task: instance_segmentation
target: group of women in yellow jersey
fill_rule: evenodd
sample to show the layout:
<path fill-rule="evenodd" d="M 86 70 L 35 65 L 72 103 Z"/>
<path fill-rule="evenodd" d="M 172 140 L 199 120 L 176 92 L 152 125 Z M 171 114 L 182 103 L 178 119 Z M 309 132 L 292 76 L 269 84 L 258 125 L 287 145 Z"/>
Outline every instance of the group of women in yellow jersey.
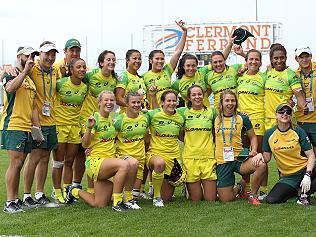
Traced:
<path fill-rule="evenodd" d="M 298 204 L 309 205 L 309 197 L 316 189 L 314 174 L 315 156 L 309 140 L 304 130 L 292 122 L 292 95 L 296 97 L 297 105 L 305 114 L 309 112 L 302 86 L 295 72 L 286 66 L 287 52 L 282 44 L 272 44 L 270 51 L 270 65 L 265 73 L 260 72 L 263 57 L 258 50 L 252 49 L 244 53 L 241 47 L 233 44 L 234 39 L 230 40 L 224 52 L 212 52 L 210 64 L 198 69 L 198 60 L 195 55 L 185 54 L 181 57 L 187 37 L 187 29 L 181 20 L 177 24 L 183 32 L 175 51 L 168 63 L 165 62 L 165 53 L 160 50 L 153 50 L 149 55 L 149 70 L 140 76 L 139 70 L 142 63 L 142 56 L 139 50 L 129 49 L 126 54 L 126 70 L 119 76 L 115 73 L 116 57 L 113 51 L 104 50 L 98 57 L 99 68 L 87 71 L 86 62 L 79 57 L 69 60 L 67 76 L 56 80 L 56 96 L 53 109 L 56 115 L 58 146 L 54 153 L 52 174 L 54 190 L 53 195 L 56 202 L 70 204 L 80 198 L 93 207 L 105 207 L 113 201 L 112 210 L 123 211 L 130 209 L 142 209 L 139 202 L 144 182 L 149 174 L 153 189 L 153 206 L 162 207 L 173 198 L 175 187 L 173 177 L 176 170 L 181 167 L 176 184 L 184 181 L 188 199 L 195 201 L 203 200 L 228 202 L 240 197 L 248 198 L 248 204 L 259 205 L 264 198 L 268 203 L 279 203 L 287 201 L 292 196 L 298 195 Z M 268 164 L 273 154 L 280 176 L 278 183 L 268 192 Z M 236 53 L 245 58 L 245 64 L 226 65 L 226 60 L 233 46 Z M 85 192 L 82 188 L 81 183 L 85 170 L 88 178 L 88 188 Z M 235 185 L 235 173 L 239 173 L 242 177 L 241 181 Z M 213 108 L 208 98 L 213 93 L 215 99 Z M 184 102 L 184 106 L 179 108 L 178 99 L 179 94 Z M 113 112 L 115 105 L 120 107 L 120 113 Z M 176 69 L 176 81 L 171 79 Z M 179 149 L 182 141 L 183 148 Z M 13 196 L 14 189 L 9 195 Z M 35 117 L 35 124 L 39 123 Z M 304 150 L 305 156 L 300 153 Z"/>

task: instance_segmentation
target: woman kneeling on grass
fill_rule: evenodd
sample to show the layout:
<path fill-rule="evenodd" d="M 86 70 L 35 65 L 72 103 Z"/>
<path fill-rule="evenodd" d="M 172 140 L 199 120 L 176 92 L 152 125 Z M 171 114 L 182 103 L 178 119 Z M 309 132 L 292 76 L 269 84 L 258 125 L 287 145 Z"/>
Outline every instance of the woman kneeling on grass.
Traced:
<path fill-rule="evenodd" d="M 177 94 L 171 90 L 167 90 L 161 95 L 162 109 L 156 109 L 151 111 L 146 114 L 149 118 L 150 124 L 150 132 L 151 136 L 149 148 L 147 155 L 148 155 L 147 165 L 152 172 L 152 180 L 154 191 L 153 205 L 156 207 L 163 207 L 164 205 L 163 201 L 170 201 L 174 192 L 174 187 L 165 179 L 170 175 L 176 159 L 177 161 L 180 157 L 180 149 L 178 141 L 178 138 L 182 129 L 184 121 L 181 115 L 176 112 L 177 100 Z"/>
<path fill-rule="evenodd" d="M 185 121 L 184 127 L 185 133 L 184 140 L 183 155 L 184 169 L 187 173 L 186 184 L 190 199 L 194 201 L 204 200 L 211 201 L 216 201 L 216 160 L 214 154 L 215 147 L 214 143 L 213 134 L 215 111 L 213 108 L 208 109 L 203 103 L 204 93 L 202 87 L 198 85 L 194 85 L 189 88 L 187 93 L 188 107 L 176 109 L 182 115 Z"/>
<path fill-rule="evenodd" d="M 115 152 L 115 144 L 116 132 L 110 115 L 115 103 L 115 97 L 113 92 L 107 91 L 103 91 L 98 97 L 98 105 L 99 111 L 90 116 L 87 123 L 87 128 L 82 140 L 83 147 L 92 149 L 90 154 L 86 159 L 86 170 L 88 175 L 94 182 L 95 193 L 93 194 L 87 192 L 80 189 L 75 186 L 71 186 L 67 195 L 67 199 L 81 198 L 91 206 L 94 207 L 104 207 L 110 203 L 113 190 L 113 204 L 112 209 L 116 211 L 124 211 L 129 208 L 127 199 L 125 204 L 123 203 L 122 196 L 123 187 L 125 186 L 126 191 L 132 191 L 138 166 L 138 162 L 135 158 L 127 157 L 124 159 L 117 159 Z"/>
<path fill-rule="evenodd" d="M 289 198 L 297 196 L 299 188 L 301 187 L 301 192 L 296 203 L 304 205 L 310 205 L 309 196 L 316 191 L 316 182 L 314 164 L 315 166 L 315 157 L 312 146 L 304 130 L 299 127 L 294 126 L 291 121 L 292 108 L 286 104 L 280 104 L 276 110 L 276 117 L 277 125 L 268 130 L 265 134 L 263 140 L 263 155 L 265 162 L 269 162 L 272 154 L 275 156 L 277 167 L 280 173 L 280 178 L 266 198 L 266 202 L 273 204 L 286 202 Z M 303 151 L 307 157 L 301 156 L 301 151 Z"/>
<path fill-rule="evenodd" d="M 220 95 L 219 108 L 218 107 L 219 114 L 214 122 L 215 126 L 216 146 L 215 152 L 217 161 L 217 176 L 218 180 L 217 184 L 217 188 L 219 199 L 223 202 L 233 201 L 236 197 L 238 189 L 233 187 L 235 183 L 235 172 L 236 172 L 242 175 L 249 174 L 253 174 L 251 192 L 247 203 L 256 205 L 261 204 L 257 198 L 257 193 L 264 173 L 267 165 L 263 162 L 263 158 L 261 153 L 257 154 L 257 140 L 251 123 L 248 117 L 237 113 L 237 98 L 235 93 L 230 90 L 226 90 Z M 242 159 L 243 147 L 243 138 L 246 134 L 249 138 L 252 150 L 249 153 L 249 158 Z"/>

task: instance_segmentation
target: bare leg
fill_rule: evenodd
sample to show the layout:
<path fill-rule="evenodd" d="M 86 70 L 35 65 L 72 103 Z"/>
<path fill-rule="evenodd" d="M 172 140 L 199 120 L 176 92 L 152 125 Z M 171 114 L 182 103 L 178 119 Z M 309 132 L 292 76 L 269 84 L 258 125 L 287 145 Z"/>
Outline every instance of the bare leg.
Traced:
<path fill-rule="evenodd" d="M 41 149 L 40 155 L 40 159 L 35 171 L 36 183 L 36 192 L 44 192 L 44 187 L 47 175 L 49 159 L 50 157 L 50 150 Z"/>
<path fill-rule="evenodd" d="M 204 192 L 203 194 L 204 198 L 204 200 L 209 201 L 216 201 L 217 195 L 216 182 L 218 181 L 214 180 L 202 180 L 202 184 Z"/>
<path fill-rule="evenodd" d="M 41 149 L 33 149 L 30 154 L 27 162 L 24 168 L 24 193 L 31 193 L 31 190 L 34 178 L 36 168 L 41 158 Z"/>
<path fill-rule="evenodd" d="M 58 149 L 54 152 L 52 174 L 53 185 L 55 189 L 61 189 L 61 185 L 62 177 L 63 167 L 62 163 L 59 164 L 61 165 L 54 164 L 54 161 L 58 161 L 55 163 L 59 162 L 64 162 L 64 158 L 66 149 L 66 144 L 64 143 L 59 143 L 58 145 Z"/>
<path fill-rule="evenodd" d="M 199 182 L 187 183 L 186 184 L 186 185 L 189 195 L 190 200 L 195 201 L 201 201 L 203 198 L 203 191 L 201 185 L 201 181 L 197 181 Z"/>
<path fill-rule="evenodd" d="M 78 152 L 78 144 L 66 144 L 65 165 L 64 163 L 63 179 L 64 183 L 65 184 L 72 184 L 73 171 L 72 166 L 73 168 L 73 164 Z"/>
<path fill-rule="evenodd" d="M 77 183 L 81 183 L 85 170 L 85 153 L 83 151 L 79 151 L 74 161 L 73 168 L 73 181 Z"/>

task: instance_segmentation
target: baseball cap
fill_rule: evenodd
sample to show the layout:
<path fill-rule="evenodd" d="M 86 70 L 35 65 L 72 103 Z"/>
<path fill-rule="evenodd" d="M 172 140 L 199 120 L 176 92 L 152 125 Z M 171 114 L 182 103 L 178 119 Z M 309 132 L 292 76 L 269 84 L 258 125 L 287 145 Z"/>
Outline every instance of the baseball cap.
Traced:
<path fill-rule="evenodd" d="M 45 52 L 45 53 L 50 51 L 53 50 L 55 50 L 58 54 L 58 51 L 55 44 L 50 42 L 48 42 L 44 44 L 39 48 L 39 52 Z"/>
<path fill-rule="evenodd" d="M 297 47 L 295 50 L 295 56 L 299 57 L 297 56 L 299 56 L 303 53 L 305 53 L 312 54 L 310 49 L 309 46 L 299 46 L 301 47 Z"/>
<path fill-rule="evenodd" d="M 292 113 L 292 107 L 288 104 L 286 104 L 282 103 L 284 104 L 279 104 L 276 109 L 276 112 L 284 110 L 284 108 L 285 108 L 291 111 Z"/>
<path fill-rule="evenodd" d="M 65 49 L 69 49 L 73 47 L 77 47 L 81 48 L 81 46 L 80 42 L 76 39 L 72 38 L 73 39 L 70 39 L 66 42 L 65 47 Z"/>
<path fill-rule="evenodd" d="M 23 54 L 27 56 L 33 54 L 38 56 L 39 54 L 40 53 L 32 48 L 33 47 L 27 46 L 22 46 L 24 47 L 19 47 L 17 51 L 17 55 L 19 55 Z"/>
<path fill-rule="evenodd" d="M 235 29 L 233 33 L 232 37 L 237 37 L 234 39 L 234 43 L 238 45 L 242 45 L 240 44 L 245 41 L 248 37 L 254 37 L 248 30 L 240 28 L 236 29 Z"/>

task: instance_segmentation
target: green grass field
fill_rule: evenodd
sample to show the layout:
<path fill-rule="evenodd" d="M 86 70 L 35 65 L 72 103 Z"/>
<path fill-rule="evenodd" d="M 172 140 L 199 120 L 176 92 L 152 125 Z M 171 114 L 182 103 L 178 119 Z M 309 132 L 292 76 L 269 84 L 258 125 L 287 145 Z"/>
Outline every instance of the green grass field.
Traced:
<path fill-rule="evenodd" d="M 219 202 L 212 203 L 206 202 L 191 202 L 182 197 L 178 188 L 174 201 L 166 204 L 164 208 L 153 208 L 150 200 L 141 200 L 140 204 L 143 208 L 142 210 L 119 213 L 112 211 L 110 207 L 99 209 L 92 209 L 81 201 L 75 205 L 52 209 L 40 208 L 13 215 L 6 214 L 1 211 L 0 216 L 0 236 L 16 235 L 23 236 L 183 236 L 307 236 L 316 236 L 316 230 L 314 218 L 316 214 L 316 206 L 306 207 L 296 204 L 294 199 L 283 205 L 271 205 L 251 206 L 244 200 L 239 200 L 231 203 L 223 204 Z M 8 163 L 8 159 L 5 151 L 0 151 L 0 172 L 2 176 L 0 184 L 0 202 L 2 206 L 5 201 L 5 193 L 4 176 Z M 270 187 L 277 179 L 274 162 L 271 162 Z M 51 193 L 52 184 L 50 173 L 47 180 L 46 191 L 47 195 Z"/>

